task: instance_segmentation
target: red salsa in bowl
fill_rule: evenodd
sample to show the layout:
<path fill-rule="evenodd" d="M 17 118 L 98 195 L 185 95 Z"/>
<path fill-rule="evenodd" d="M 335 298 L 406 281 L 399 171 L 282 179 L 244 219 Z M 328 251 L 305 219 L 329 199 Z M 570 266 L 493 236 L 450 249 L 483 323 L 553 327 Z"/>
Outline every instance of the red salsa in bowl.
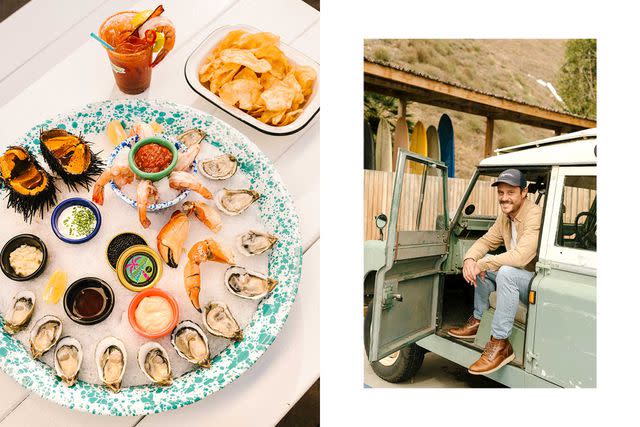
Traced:
<path fill-rule="evenodd" d="M 159 137 L 150 137 L 141 140 L 134 144 L 129 153 L 129 166 L 136 176 L 143 180 L 157 181 L 169 175 L 177 163 L 178 157 L 178 152 L 175 143 Z"/>
<path fill-rule="evenodd" d="M 168 148 L 156 143 L 149 143 L 138 149 L 134 157 L 134 160 L 136 164 L 141 171 L 149 173 L 155 173 L 160 172 L 167 168 L 171 163 L 173 156 L 172 152 Z"/>

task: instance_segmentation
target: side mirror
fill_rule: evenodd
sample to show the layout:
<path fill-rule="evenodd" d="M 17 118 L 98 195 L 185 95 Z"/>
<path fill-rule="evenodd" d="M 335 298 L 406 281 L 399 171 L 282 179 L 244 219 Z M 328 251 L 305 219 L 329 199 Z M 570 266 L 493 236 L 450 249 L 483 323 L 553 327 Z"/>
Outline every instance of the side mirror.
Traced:
<path fill-rule="evenodd" d="M 469 204 L 464 210 L 465 215 L 467 215 L 468 216 L 473 214 L 475 210 L 475 205 L 473 204 Z"/>
<path fill-rule="evenodd" d="M 380 240 L 383 240 L 383 230 L 387 223 L 387 216 L 382 213 L 375 217 L 376 227 L 379 229 L 380 233 Z"/>

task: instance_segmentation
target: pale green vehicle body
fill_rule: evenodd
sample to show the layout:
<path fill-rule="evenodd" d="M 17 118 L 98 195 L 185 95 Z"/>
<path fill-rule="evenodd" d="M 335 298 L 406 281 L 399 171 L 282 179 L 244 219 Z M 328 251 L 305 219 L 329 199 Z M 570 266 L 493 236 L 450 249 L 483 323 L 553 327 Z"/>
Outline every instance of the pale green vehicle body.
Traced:
<path fill-rule="evenodd" d="M 595 131 L 579 132 L 582 153 L 590 149 L 594 155 L 572 155 L 572 163 L 562 163 L 563 156 L 542 155 L 542 161 L 536 158 L 527 160 L 526 150 L 515 153 L 523 159 L 510 165 L 507 161 L 516 156 L 505 157 L 504 164 L 482 161 L 450 224 L 455 228 L 457 223 L 465 220 L 463 209 L 479 174 L 487 170 L 519 167 L 532 163 L 549 169 L 549 178 L 536 272 L 529 289 L 535 292 L 535 303 L 528 306 L 526 326 L 516 323 L 510 338 L 516 354 L 514 362 L 487 376 L 509 387 L 596 387 L 596 252 L 555 246 L 555 229 L 558 225 L 563 185 L 565 175 L 595 175 L 596 167 L 595 145 L 596 141 Z M 473 242 L 459 238 L 450 230 L 441 230 L 449 235 L 444 250 L 434 238 L 439 231 L 434 231 L 419 242 L 423 247 L 435 248 L 420 260 L 440 258 L 427 273 L 430 279 L 420 278 L 420 268 L 413 266 L 399 270 L 398 254 L 407 247 L 398 246 L 393 218 L 393 203 L 397 202 L 394 190 L 390 220 L 387 232 L 394 247 L 387 247 L 387 241 L 368 241 L 364 243 L 364 270 L 365 294 L 373 295 L 374 306 L 369 354 L 370 362 L 381 359 L 413 342 L 422 347 L 465 367 L 469 366 L 478 359 L 481 349 L 489 338 L 493 309 L 486 311 L 473 346 L 462 344 L 458 341 L 437 333 L 441 320 L 442 288 L 445 275 L 460 274 L 463 255 Z M 419 289 L 430 294 L 425 301 L 414 303 L 416 292 L 407 290 L 404 298 L 391 298 L 401 288 L 399 284 L 422 280 Z M 410 324 L 422 309 L 433 313 L 432 317 L 423 319 L 422 330 Z M 425 163 L 438 163 L 404 151 L 403 156 L 422 159 Z M 407 241 L 407 232 L 399 232 L 397 238 Z M 474 225 L 480 230 L 489 227 L 481 221 Z M 564 137 L 571 141 L 572 134 Z"/>

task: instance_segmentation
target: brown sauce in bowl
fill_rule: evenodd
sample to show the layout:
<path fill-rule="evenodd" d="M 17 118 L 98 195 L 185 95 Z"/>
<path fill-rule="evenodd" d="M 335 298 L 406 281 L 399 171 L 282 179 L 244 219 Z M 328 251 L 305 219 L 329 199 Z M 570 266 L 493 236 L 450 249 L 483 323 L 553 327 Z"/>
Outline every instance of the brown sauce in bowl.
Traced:
<path fill-rule="evenodd" d="M 88 287 L 79 291 L 74 298 L 72 309 L 72 314 L 78 318 L 83 320 L 87 320 L 95 318 L 101 315 L 107 307 L 107 296 L 104 290 L 100 287 Z"/>

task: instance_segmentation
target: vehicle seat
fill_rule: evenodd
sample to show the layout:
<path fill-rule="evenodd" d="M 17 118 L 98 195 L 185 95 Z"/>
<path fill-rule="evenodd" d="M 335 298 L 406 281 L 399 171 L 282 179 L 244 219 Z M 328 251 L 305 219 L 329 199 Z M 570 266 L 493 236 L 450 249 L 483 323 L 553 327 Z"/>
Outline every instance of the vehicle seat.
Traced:
<path fill-rule="evenodd" d="M 519 304 L 516 313 L 515 317 L 515 321 L 525 326 L 527 317 L 528 306 L 519 301 Z M 496 292 L 494 290 L 489 297 L 490 307 L 495 310 L 496 306 L 497 298 Z"/>

